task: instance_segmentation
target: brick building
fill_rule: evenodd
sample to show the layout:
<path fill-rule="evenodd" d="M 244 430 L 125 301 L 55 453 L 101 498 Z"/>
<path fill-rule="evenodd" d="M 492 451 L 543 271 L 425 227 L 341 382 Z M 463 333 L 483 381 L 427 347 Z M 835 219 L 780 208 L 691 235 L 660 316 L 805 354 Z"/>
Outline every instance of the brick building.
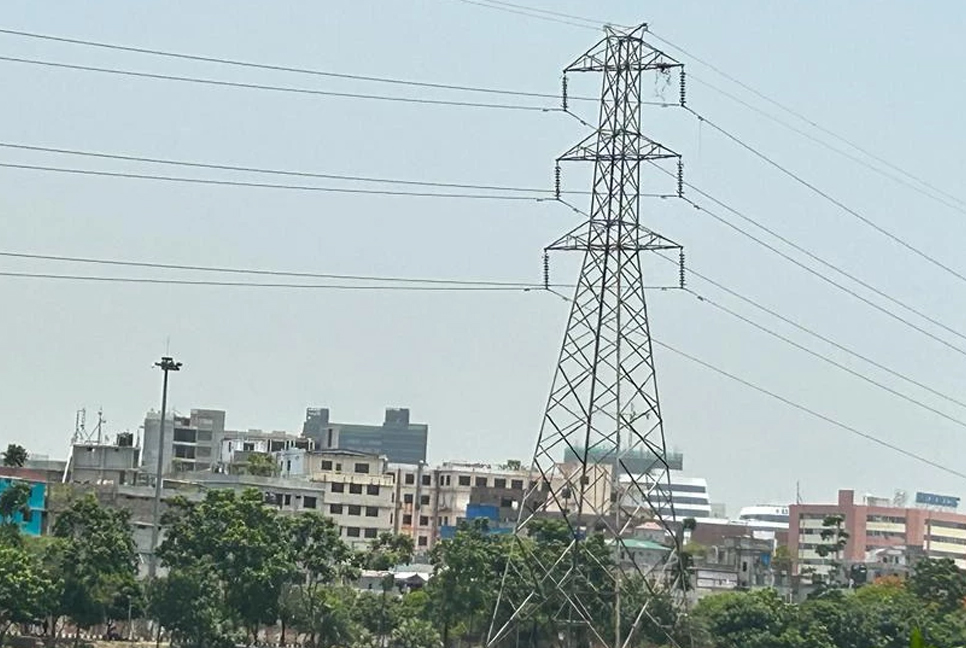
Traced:
<path fill-rule="evenodd" d="M 853 490 L 839 490 L 837 503 L 828 504 L 797 504 L 790 507 L 788 546 L 792 561 L 793 574 L 800 574 L 803 567 L 809 567 L 820 573 L 828 572 L 830 559 L 821 557 L 816 551 L 817 546 L 826 542 L 821 539 L 824 520 L 829 516 L 842 516 L 844 520 L 842 527 L 849 535 L 840 560 L 846 563 L 866 563 L 870 557 L 887 548 L 901 549 L 935 558 L 945 557 L 954 559 L 959 567 L 966 568 L 966 515 L 951 510 L 899 507 L 886 500 L 868 497 L 857 503 Z"/>

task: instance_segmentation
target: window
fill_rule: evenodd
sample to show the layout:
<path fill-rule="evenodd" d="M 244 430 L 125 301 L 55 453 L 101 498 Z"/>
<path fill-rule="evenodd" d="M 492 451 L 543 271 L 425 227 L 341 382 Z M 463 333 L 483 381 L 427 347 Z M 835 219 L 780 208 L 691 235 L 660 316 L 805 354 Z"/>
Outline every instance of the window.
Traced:
<path fill-rule="evenodd" d="M 361 474 L 368 474 L 370 467 L 368 463 L 356 463 L 354 467 L 354 472 Z"/>
<path fill-rule="evenodd" d="M 506 484 L 507 482 L 505 478 L 494 478 L 494 488 L 502 489 L 506 489 Z"/>
<path fill-rule="evenodd" d="M 422 495 L 420 498 L 420 504 L 423 505 L 429 505 L 430 503 L 430 496 L 428 495 Z"/>
<path fill-rule="evenodd" d="M 317 505 L 317 498 L 313 496 L 305 496 L 303 499 L 303 508 L 308 509 L 316 509 Z"/>
<path fill-rule="evenodd" d="M 485 477 L 477 477 L 475 481 L 475 485 L 478 487 L 484 487 L 484 489 L 487 485 L 487 478 Z"/>
<path fill-rule="evenodd" d="M 581 477 L 581 484 L 587 485 L 590 481 L 589 476 L 585 475 Z"/>
<path fill-rule="evenodd" d="M 361 515 L 361 506 L 357 505 L 350 505 L 347 507 L 348 515 L 353 516 L 357 516 Z"/>
<path fill-rule="evenodd" d="M 451 484 L 451 477 L 450 475 L 446 475 L 445 478 L 445 484 L 446 486 L 450 486 Z"/>
<path fill-rule="evenodd" d="M 511 481 L 511 488 L 515 490 L 522 490 L 524 486 L 523 485 L 523 480 L 517 479 L 515 479 Z"/>
<path fill-rule="evenodd" d="M 405 476 L 404 480 L 405 484 L 410 485 L 414 484 L 415 480 L 415 475 L 411 473 L 406 473 Z"/>
<path fill-rule="evenodd" d="M 500 505 L 501 508 L 512 508 L 514 505 L 514 500 L 511 498 L 501 498 Z"/>
<path fill-rule="evenodd" d="M 333 462 L 330 460 L 322 460 L 321 463 L 321 470 L 328 471 L 332 470 L 333 466 Z"/>
<path fill-rule="evenodd" d="M 22 512 L 22 521 L 29 524 L 33 518 L 33 509 L 27 509 Z"/>
<path fill-rule="evenodd" d="M 289 494 L 285 494 L 284 497 L 284 505 L 289 506 L 291 505 L 291 499 L 293 497 Z"/>
<path fill-rule="evenodd" d="M 379 508 L 375 507 L 367 506 L 366 509 L 366 513 L 365 513 L 367 517 L 378 517 L 379 512 Z"/>
<path fill-rule="evenodd" d="M 353 537 L 357 538 L 360 537 L 360 527 L 346 527 L 346 537 Z"/>
<path fill-rule="evenodd" d="M 331 515 L 341 515 L 343 512 L 343 506 L 340 504 L 330 504 L 329 511 Z"/>
<path fill-rule="evenodd" d="M 425 536 L 419 536 L 417 546 L 424 547 L 428 545 L 428 538 Z"/>
<path fill-rule="evenodd" d="M 352 494 L 362 494 L 363 490 L 361 484 L 349 484 L 349 492 Z"/>
<path fill-rule="evenodd" d="M 422 485 L 427 486 L 431 485 L 432 479 L 431 475 L 423 475 L 422 478 Z"/>
<path fill-rule="evenodd" d="M 458 477 L 458 482 L 460 486 L 469 486 L 470 484 L 470 477 L 468 476 L 463 475 Z"/>
<path fill-rule="evenodd" d="M 408 494 L 404 494 L 404 503 L 407 504 L 412 504 L 414 495 L 406 493 Z"/>
<path fill-rule="evenodd" d="M 336 463 L 335 466 L 335 471 L 338 472 L 342 472 L 342 464 L 340 463 Z"/>
<path fill-rule="evenodd" d="M 255 452 L 255 444 L 252 442 L 243 442 L 243 451 L 246 452 Z"/>
<path fill-rule="evenodd" d="M 420 516 L 419 519 L 419 525 L 422 526 L 428 526 L 429 524 L 429 518 L 426 516 Z"/>
<path fill-rule="evenodd" d="M 379 495 L 380 491 L 380 487 L 377 485 L 367 485 L 366 491 L 367 495 Z"/>
<path fill-rule="evenodd" d="M 376 528 L 366 528 L 364 532 L 364 537 L 369 539 L 373 539 L 377 537 L 378 531 Z"/>
<path fill-rule="evenodd" d="M 412 523 L 413 516 L 410 514 L 405 514 L 403 518 L 403 524 L 406 525 L 411 525 Z"/>
<path fill-rule="evenodd" d="M 336 493 L 343 493 L 344 491 L 345 484 L 340 482 L 336 482 L 331 484 L 331 492 Z"/>
<path fill-rule="evenodd" d="M 187 443 L 196 443 L 196 431 L 189 428 L 175 428 L 173 438 L 174 442 Z"/>

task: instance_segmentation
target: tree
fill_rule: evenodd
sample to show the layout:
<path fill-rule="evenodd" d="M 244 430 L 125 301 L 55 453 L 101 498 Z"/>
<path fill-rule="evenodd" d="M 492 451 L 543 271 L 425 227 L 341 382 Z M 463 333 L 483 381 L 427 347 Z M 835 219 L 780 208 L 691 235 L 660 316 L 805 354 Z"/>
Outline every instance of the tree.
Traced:
<path fill-rule="evenodd" d="M 173 641 L 188 648 L 227 648 L 235 645 L 231 624 L 224 615 L 220 588 L 213 568 L 199 564 L 172 570 L 167 576 L 154 580 L 148 594 L 150 615 L 169 632 Z"/>
<path fill-rule="evenodd" d="M 278 475 L 280 471 L 279 467 L 271 455 L 266 453 L 252 453 L 249 456 L 245 466 L 245 471 L 249 474 L 255 476 L 273 477 Z"/>
<path fill-rule="evenodd" d="M 298 611 L 292 618 L 298 628 L 309 635 L 309 643 L 313 646 L 321 646 L 349 634 L 346 624 L 350 613 L 344 604 L 345 591 L 341 590 L 337 596 L 334 592 L 334 584 L 344 583 L 358 576 L 358 570 L 353 563 L 352 549 L 341 538 L 339 529 L 332 519 L 311 512 L 289 519 L 286 523 L 287 540 L 293 552 L 291 557 L 294 563 L 292 586 L 296 588 L 296 592 L 286 592 L 286 596 L 298 602 Z M 331 629 L 332 624 L 337 626 L 336 630 Z"/>
<path fill-rule="evenodd" d="M 0 545 L 0 645 L 3 645 L 6 634 L 14 623 L 28 623 L 37 621 L 45 616 L 53 591 L 53 584 L 43 571 L 39 562 L 22 546 Z"/>
<path fill-rule="evenodd" d="M 173 576 L 185 570 L 185 578 L 200 569 L 210 569 L 220 605 L 217 627 L 226 627 L 233 623 L 240 625 L 254 642 L 262 625 L 275 623 L 279 615 L 279 603 L 284 585 L 292 580 L 295 570 L 293 547 L 288 525 L 276 510 L 265 506 L 262 494 L 253 488 L 238 494 L 230 490 L 207 491 L 204 501 L 193 503 L 181 498 L 172 501 L 162 521 L 165 528 L 165 538 L 158 549 L 158 556 Z"/>
<path fill-rule="evenodd" d="M 911 576 L 908 581 L 908 589 L 922 601 L 936 606 L 941 613 L 949 613 L 963 609 L 964 600 L 966 600 L 966 573 L 959 569 L 951 558 L 933 559 L 925 558 L 916 563 Z"/>
<path fill-rule="evenodd" d="M 390 643 L 391 648 L 440 648 L 442 642 L 439 634 L 430 622 L 419 619 L 407 619 L 392 631 Z"/>
<path fill-rule="evenodd" d="M 23 467 L 28 459 L 28 452 L 23 446 L 11 443 L 7 447 L 6 451 L 2 452 L 2 462 L 3 466 L 12 467 Z"/>
<path fill-rule="evenodd" d="M 365 568 L 373 570 L 388 570 L 400 564 L 407 564 L 412 560 L 414 552 L 414 546 L 412 537 L 400 534 L 394 534 L 386 532 L 382 534 L 371 543 L 364 557 Z"/>
<path fill-rule="evenodd" d="M 817 545 L 815 551 L 822 558 L 831 558 L 829 563 L 830 567 L 828 574 L 822 580 L 813 595 L 820 596 L 830 588 L 846 586 L 846 581 L 841 558 L 841 554 L 847 546 L 850 535 L 844 528 L 845 518 L 841 515 L 829 515 L 824 518 L 820 537 L 823 542 Z"/>
<path fill-rule="evenodd" d="M 448 646 L 451 632 L 456 625 L 462 624 L 470 631 L 481 628 L 481 621 L 491 613 L 495 604 L 506 555 L 499 538 L 488 534 L 485 520 L 475 520 L 471 523 L 463 522 L 459 525 L 453 538 L 437 543 L 429 556 L 434 567 L 434 576 L 426 586 L 429 615 L 441 634 L 443 645 Z"/>
<path fill-rule="evenodd" d="M 62 586 L 58 612 L 69 617 L 78 629 L 112 621 L 112 614 L 118 614 L 116 602 L 125 598 L 125 593 L 136 589 L 137 555 L 127 511 L 101 506 L 92 494 L 72 502 L 68 509 L 59 515 L 54 523 L 53 534 L 58 541 L 49 548 L 56 574 Z"/>
<path fill-rule="evenodd" d="M 30 486 L 27 482 L 19 481 L 13 481 L 0 494 L 0 523 L 7 524 L 11 524 L 15 523 L 15 517 L 19 515 L 23 517 L 29 514 L 30 509 L 28 505 L 31 492 Z"/>

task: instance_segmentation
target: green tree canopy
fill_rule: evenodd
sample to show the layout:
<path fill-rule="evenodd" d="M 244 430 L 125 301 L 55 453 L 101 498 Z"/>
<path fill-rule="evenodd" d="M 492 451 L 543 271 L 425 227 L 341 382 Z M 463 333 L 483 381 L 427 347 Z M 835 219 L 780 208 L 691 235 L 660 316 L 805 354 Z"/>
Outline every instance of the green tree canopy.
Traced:
<path fill-rule="evenodd" d="M 22 446 L 17 444 L 11 443 L 2 454 L 2 465 L 9 467 L 23 467 L 28 459 L 28 451 Z"/>

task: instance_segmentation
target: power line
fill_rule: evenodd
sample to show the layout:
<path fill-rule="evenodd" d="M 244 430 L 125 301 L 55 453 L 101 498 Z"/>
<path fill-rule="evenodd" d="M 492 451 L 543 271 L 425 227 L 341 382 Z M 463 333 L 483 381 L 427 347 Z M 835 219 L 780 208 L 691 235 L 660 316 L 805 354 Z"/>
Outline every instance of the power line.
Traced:
<path fill-rule="evenodd" d="M 711 63 L 653 31 L 648 25 L 648 34 L 749 92 L 825 134 L 920 185 L 916 186 L 882 170 L 862 159 L 832 146 L 826 142 L 803 131 L 726 91 L 691 74 L 690 78 L 718 93 L 794 132 L 884 176 L 958 211 L 963 211 L 966 203 L 962 198 L 942 189 L 849 139 L 825 127 L 801 113 L 770 97 Z M 561 16 L 582 21 L 589 24 L 583 26 L 606 24 L 606 22 L 523 5 L 495 0 L 475 1 L 469 3 L 497 10 L 502 9 L 498 5 L 517 8 L 516 13 L 534 18 L 548 19 L 544 16 L 525 13 L 521 10 L 554 16 Z M 936 194 L 924 191 L 923 186 Z M 959 207 L 954 206 L 950 201 L 957 203 Z"/>
<path fill-rule="evenodd" d="M 138 155 L 42 146 L 0 141 L 0 148 L 60 154 L 95 158 L 128 161 L 214 170 L 222 170 L 297 177 L 389 184 L 443 188 L 528 193 L 547 193 L 550 189 L 478 184 L 470 184 L 434 181 L 420 181 L 379 177 L 298 171 L 194 161 L 179 160 Z M 569 191 L 561 193 L 576 194 L 587 194 L 587 191 Z"/>
<path fill-rule="evenodd" d="M 522 282 L 425 278 L 414 278 L 394 276 L 382 276 L 326 273 L 312 272 L 196 265 L 97 258 L 5 251 L 0 251 L 0 257 L 73 263 L 156 269 L 192 271 L 218 273 L 339 280 L 396 283 L 431 284 L 440 285 L 521 288 L 534 288 L 539 287 L 533 282 Z M 573 287 L 560 283 L 557 287 Z"/>
<path fill-rule="evenodd" d="M 735 95 L 689 73 L 687 78 L 701 84 L 769 120 L 797 134 L 802 137 L 831 151 L 882 176 L 956 211 L 966 214 L 966 210 L 962 205 L 966 203 L 952 196 L 948 199 L 932 192 L 945 193 L 931 187 L 931 191 L 925 189 L 906 179 L 882 169 L 859 156 L 837 147 L 814 135 L 783 120 Z"/>
<path fill-rule="evenodd" d="M 57 167 L 1 162 L 0 168 L 7 168 L 88 176 L 120 178 L 221 186 L 257 188 L 313 192 L 437 198 L 521 201 L 533 201 L 540 202 L 555 200 L 551 195 L 543 197 L 519 195 L 430 192 L 330 187 L 307 185 L 294 185 L 228 180 L 120 172 L 102 171 L 72 167 Z"/>
<path fill-rule="evenodd" d="M 962 199 L 939 188 L 882 157 L 875 154 L 851 140 L 840 135 L 809 118 L 803 114 L 772 98 L 704 59 L 663 37 L 649 29 L 649 33 L 657 39 L 700 64 L 710 69 L 724 78 L 772 105 L 804 122 L 812 127 L 914 181 L 944 196 L 961 204 L 966 204 Z"/>
<path fill-rule="evenodd" d="M 714 365 L 665 343 L 651 338 L 655 344 L 675 354 L 685 358 L 707 369 L 765 395 L 786 405 L 871 442 L 924 464 L 954 476 L 966 479 L 966 474 L 884 440 L 874 435 L 842 422 L 830 416 L 817 411 Z"/>
<path fill-rule="evenodd" d="M 872 378 L 804 345 L 797 342 L 786 336 L 760 324 L 749 318 L 690 289 L 684 289 L 697 299 L 737 319 L 750 326 L 833 366 L 890 394 L 926 410 L 966 429 L 966 421 L 961 420 Z"/>
<path fill-rule="evenodd" d="M 205 280 L 180 280 L 176 279 L 106 276 L 0 271 L 0 277 L 55 280 L 88 282 L 194 286 L 231 287 L 282 289 L 338 290 L 347 291 L 390 291 L 489 292 L 511 291 L 528 292 L 532 290 L 544 290 L 544 285 L 518 286 L 494 285 L 361 285 L 293 283 L 265 283 Z"/>
<path fill-rule="evenodd" d="M 758 228 L 821 265 L 847 278 L 877 295 L 960 338 L 966 340 L 966 335 L 875 287 L 835 264 L 826 260 L 765 225 L 690 183 L 685 181 L 683 185 L 738 217 Z M 823 275 L 819 272 L 795 259 L 759 238 L 740 228 L 721 216 L 682 196 L 680 197 L 693 207 L 704 212 L 728 227 L 829 283 L 892 317 L 909 325 L 921 332 L 948 345 L 947 343 L 860 295 Z M 672 177 L 676 177 L 675 174 L 655 164 L 655 168 Z M 963 353 L 958 347 L 952 347 Z"/>
<path fill-rule="evenodd" d="M 567 20 L 549 15 L 541 15 L 540 13 L 528 11 L 523 9 L 516 9 L 511 6 L 504 7 L 477 0 L 457 0 L 460 2 L 490 9 L 529 17 L 555 23 L 573 26 L 584 29 L 596 29 L 589 25 Z"/>
<path fill-rule="evenodd" d="M 559 100 L 558 94 L 431 82 L 337 72 L 300 67 L 267 64 L 220 57 L 207 56 L 140 47 L 130 46 L 16 30 L 0 28 L 0 33 L 15 36 L 111 50 L 143 54 L 176 59 L 219 64 L 239 67 L 359 81 L 381 83 L 394 85 L 477 93 Z M 597 97 L 579 96 L 568 96 L 569 100 L 597 102 Z"/>
<path fill-rule="evenodd" d="M 598 29 L 602 25 L 607 23 L 593 19 L 566 13 L 556 11 L 533 7 L 525 5 L 497 0 L 482 0 L 489 5 L 498 5 L 541 14 L 574 20 L 586 23 L 593 28 Z"/>
<path fill-rule="evenodd" d="M 686 198 L 682 198 L 685 202 L 716 220 L 724 225 L 748 238 L 823 281 L 908 327 L 962 355 L 966 356 L 966 351 L 916 324 L 873 301 L 798 260 L 758 237 L 740 228 L 718 214 Z M 696 188 L 687 185 L 710 200 L 745 219 L 743 214 L 720 201 Z M 851 276 L 832 264 L 826 264 L 832 269 L 846 276 Z M 804 249 L 782 238 L 783 242 L 803 251 Z M 757 223 L 749 218 L 749 222 Z M 922 314 L 926 319 L 933 320 Z M 892 297 L 888 299 L 895 301 Z"/>
<path fill-rule="evenodd" d="M 1 61 L 80 71 L 93 72 L 139 78 L 200 84 L 221 87 L 226 87 L 341 98 L 375 100 L 430 105 L 544 112 L 562 112 L 560 108 L 555 107 L 515 104 L 505 104 L 384 95 L 342 92 L 241 82 L 175 75 L 143 72 L 113 68 L 108 68 L 16 57 L 0 56 Z"/>
<path fill-rule="evenodd" d="M 869 227 L 928 262 L 966 283 L 966 276 L 918 248 L 899 236 L 879 225 L 856 210 L 848 206 L 803 177 L 779 163 L 753 146 L 745 142 L 737 136 L 688 107 L 684 107 L 687 111 L 694 115 L 700 122 L 706 124 L 738 145 L 835 206 L 856 218 Z"/>
<path fill-rule="evenodd" d="M 936 396 L 961 407 L 966 408 L 966 402 L 939 391 L 913 378 L 856 351 L 776 311 L 750 298 L 699 272 L 692 267 L 688 267 L 685 271 L 724 292 L 793 327 L 800 331 L 889 374 L 924 390 Z M 677 266 L 679 261 L 662 256 L 667 261 Z"/>

